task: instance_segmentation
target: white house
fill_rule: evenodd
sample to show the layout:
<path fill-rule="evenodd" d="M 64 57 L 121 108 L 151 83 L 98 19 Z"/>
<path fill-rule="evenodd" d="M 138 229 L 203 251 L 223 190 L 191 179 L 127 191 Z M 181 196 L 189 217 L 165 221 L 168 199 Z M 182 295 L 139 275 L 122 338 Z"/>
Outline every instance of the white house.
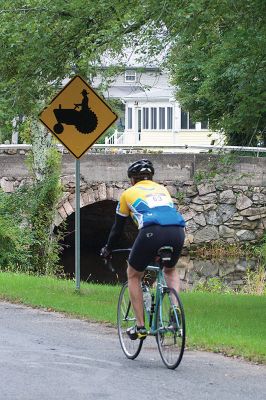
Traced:
<path fill-rule="evenodd" d="M 129 66 L 124 73 L 117 76 L 108 90 L 105 94 L 106 98 L 115 98 L 120 99 L 122 103 L 121 107 L 122 115 L 118 123 L 118 131 L 112 136 L 106 139 L 106 143 L 132 145 L 136 144 L 145 145 L 198 145 L 223 144 L 222 135 L 218 133 L 209 131 L 207 121 L 203 121 L 194 123 L 189 117 L 188 113 L 181 109 L 179 104 L 174 97 L 174 89 L 169 83 L 167 74 L 154 67 L 139 67 Z M 96 88 L 99 84 L 100 80 L 96 78 L 93 83 Z"/>

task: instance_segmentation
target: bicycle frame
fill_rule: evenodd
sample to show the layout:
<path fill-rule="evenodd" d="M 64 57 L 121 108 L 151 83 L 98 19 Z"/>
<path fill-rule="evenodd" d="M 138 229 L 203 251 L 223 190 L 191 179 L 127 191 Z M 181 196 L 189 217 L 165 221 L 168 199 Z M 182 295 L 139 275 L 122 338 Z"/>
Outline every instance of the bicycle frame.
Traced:
<path fill-rule="evenodd" d="M 155 281 L 156 283 L 155 298 L 153 293 L 151 294 L 152 298 L 152 303 L 150 312 L 146 310 L 145 305 L 144 307 L 144 311 L 149 322 L 149 334 L 152 335 L 156 335 L 158 331 L 157 322 L 158 316 L 158 312 L 160 312 L 160 304 L 162 296 L 163 290 L 168 287 L 167 286 L 164 276 L 162 268 L 158 265 L 158 266 L 154 265 L 150 265 L 144 270 L 147 271 L 151 271 L 156 272 L 156 277 Z"/>

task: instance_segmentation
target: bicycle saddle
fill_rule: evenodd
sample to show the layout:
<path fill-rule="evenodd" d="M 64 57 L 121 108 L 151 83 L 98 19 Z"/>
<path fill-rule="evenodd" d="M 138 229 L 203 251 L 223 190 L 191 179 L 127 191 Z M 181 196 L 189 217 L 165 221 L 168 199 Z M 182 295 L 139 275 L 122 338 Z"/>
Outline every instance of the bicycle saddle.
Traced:
<path fill-rule="evenodd" d="M 160 248 L 159 249 L 157 253 L 159 257 L 160 257 L 162 261 L 170 261 L 172 256 L 173 251 L 173 247 L 169 246 L 164 246 Z"/>

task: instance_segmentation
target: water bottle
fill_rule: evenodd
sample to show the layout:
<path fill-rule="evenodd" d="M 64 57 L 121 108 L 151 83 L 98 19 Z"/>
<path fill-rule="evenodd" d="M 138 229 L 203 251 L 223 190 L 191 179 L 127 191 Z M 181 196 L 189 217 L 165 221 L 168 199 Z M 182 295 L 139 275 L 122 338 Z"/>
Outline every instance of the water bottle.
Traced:
<path fill-rule="evenodd" d="M 152 301 L 150 292 L 148 286 L 144 285 L 143 288 L 143 299 L 145 308 L 147 312 L 150 312 L 151 310 L 151 303 Z"/>

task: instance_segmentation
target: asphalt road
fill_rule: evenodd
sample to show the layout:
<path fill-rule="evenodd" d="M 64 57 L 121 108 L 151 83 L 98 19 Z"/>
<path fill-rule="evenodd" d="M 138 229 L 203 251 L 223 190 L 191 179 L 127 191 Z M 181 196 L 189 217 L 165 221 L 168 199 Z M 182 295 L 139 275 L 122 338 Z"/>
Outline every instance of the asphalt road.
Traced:
<path fill-rule="evenodd" d="M 139 357 L 134 361 L 126 359 L 121 350 L 115 329 L 67 317 L 61 314 L 31 308 L 20 305 L 0 302 L 0 400 L 98 400 L 102 399 L 123 400 L 177 399 L 202 400 L 230 400 L 239 399 L 266 400 L 266 366 L 261 366 L 205 352 L 186 352 L 180 366 L 174 371 L 168 370 L 163 364 L 159 356 L 154 338 L 147 338 Z"/>

